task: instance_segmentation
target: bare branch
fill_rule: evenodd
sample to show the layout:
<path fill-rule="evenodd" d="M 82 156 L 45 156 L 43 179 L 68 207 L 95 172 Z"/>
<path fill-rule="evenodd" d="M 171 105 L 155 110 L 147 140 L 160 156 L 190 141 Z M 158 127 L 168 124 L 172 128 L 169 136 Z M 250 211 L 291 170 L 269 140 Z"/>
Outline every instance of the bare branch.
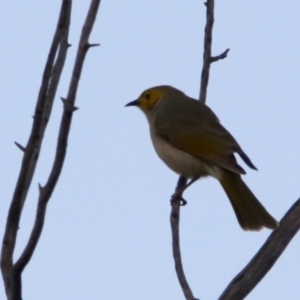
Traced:
<path fill-rule="evenodd" d="M 49 119 L 56 89 L 54 84 L 56 80 L 55 77 L 60 75 L 55 71 L 55 59 L 58 50 L 61 46 L 61 41 L 68 31 L 68 27 L 71 4 L 71 0 L 63 0 L 57 26 L 50 49 L 47 61 L 45 67 L 36 106 L 31 133 L 25 150 L 20 172 L 19 176 L 11 203 L 7 219 L 2 246 L 1 257 L 1 270 L 3 275 L 5 287 L 8 299 L 21 299 L 21 284 L 20 273 L 13 271 L 13 255 L 15 247 L 19 223 L 24 204 L 32 179 L 38 159 L 45 130 Z"/>
<path fill-rule="evenodd" d="M 172 208 L 170 218 L 172 233 L 172 238 L 173 256 L 175 263 L 175 268 L 177 276 L 183 292 L 187 300 L 197 300 L 193 295 L 185 276 L 182 263 L 180 247 L 179 223 L 180 219 L 180 214 L 181 198 L 177 199 L 172 199 L 171 204 L 172 202 Z M 176 188 L 175 193 L 186 185 L 187 181 L 186 177 L 180 176 Z"/>
<path fill-rule="evenodd" d="M 268 272 L 272 267 L 300 228 L 300 198 L 290 209 L 283 218 L 278 229 L 272 232 L 268 239 L 263 246 L 244 269 L 234 278 L 219 298 L 219 300 L 244 299 Z M 206 7 L 206 21 L 204 43 L 203 66 L 201 76 L 201 84 L 199 100 L 205 103 L 206 99 L 210 68 L 211 63 L 227 57 L 229 49 L 217 56 L 211 56 L 212 32 L 214 20 L 214 0 L 209 0 L 205 3 Z M 181 260 L 179 237 L 180 207 L 180 199 L 176 199 L 179 201 L 172 201 L 171 221 L 173 244 L 173 254 L 175 262 L 176 273 L 180 283 L 186 299 L 190 299 L 194 300 L 193 296 L 185 277 Z M 181 176 L 178 181 L 176 191 L 186 184 L 187 180 Z"/>
<path fill-rule="evenodd" d="M 80 39 L 75 62 L 67 98 L 66 99 L 62 99 L 64 104 L 64 110 L 62 115 L 55 157 L 52 169 L 46 184 L 41 191 L 39 198 L 35 221 L 28 243 L 16 264 L 16 269 L 23 270 L 31 258 L 35 249 L 42 231 L 45 218 L 47 204 L 55 187 L 61 172 L 64 163 L 67 147 L 68 138 L 73 114 L 74 111 L 78 109 L 74 104 L 76 99 L 76 95 L 84 61 L 88 48 L 88 40 L 94 24 L 100 3 L 100 0 L 92 0 L 89 9 L 82 31 Z"/>
<path fill-rule="evenodd" d="M 101 45 L 99 43 L 95 43 L 93 44 L 88 44 L 87 47 L 89 48 L 93 47 L 97 47 Z"/>
<path fill-rule="evenodd" d="M 26 148 L 17 142 L 14 142 L 17 147 L 23 152 L 27 151 L 26 150 Z"/>
<path fill-rule="evenodd" d="M 69 112 L 73 112 L 79 109 L 78 107 L 74 106 L 73 105 L 73 104 L 67 101 L 68 100 L 62 97 L 61 98 L 61 99 L 64 105 L 64 110 Z"/>
<path fill-rule="evenodd" d="M 217 56 L 213 57 L 211 56 L 212 34 L 214 19 L 214 0 L 209 0 L 205 2 L 206 10 L 206 22 L 204 39 L 204 43 L 203 66 L 202 68 L 201 79 L 199 101 L 205 103 L 206 99 L 209 76 L 210 67 L 211 63 L 226 57 L 229 50 L 229 48 L 221 54 Z M 180 204 L 182 200 L 184 201 L 186 200 L 182 199 L 176 199 L 179 201 L 172 201 L 172 208 L 170 222 L 171 220 L 172 236 L 173 254 L 177 276 L 186 299 L 189 300 L 195 300 L 184 273 L 182 264 L 180 246 L 179 234 L 180 212 Z M 182 176 L 180 176 L 177 184 L 176 191 L 180 190 L 183 187 L 187 184 L 187 179 Z"/>
<path fill-rule="evenodd" d="M 215 62 L 221 59 L 225 59 L 226 58 L 228 53 L 230 50 L 229 48 L 224 51 L 224 52 L 217 56 L 212 56 L 210 60 L 210 64 L 211 63 Z"/>
<path fill-rule="evenodd" d="M 207 94 L 207 88 L 209 80 L 210 67 L 211 63 L 218 61 L 218 60 L 226 58 L 229 51 L 229 49 L 226 50 L 221 54 L 217 56 L 212 56 L 212 33 L 214 21 L 214 0 L 209 0 L 204 3 L 206 7 L 206 22 L 204 38 L 204 46 L 203 61 L 203 65 L 201 75 L 200 93 L 199 98 L 200 101 L 205 103 Z"/>
<path fill-rule="evenodd" d="M 254 288 L 273 266 L 300 228 L 300 199 L 298 199 L 285 215 L 280 222 L 280 226 L 277 230 L 273 231 L 265 243 L 249 263 L 231 282 L 222 294 L 218 300 L 244 299 Z"/>
<path fill-rule="evenodd" d="M 214 21 L 214 0 L 209 0 L 205 2 L 206 10 L 206 23 L 204 37 L 204 46 L 203 61 L 203 65 L 201 74 L 201 78 L 200 91 L 199 100 L 204 103 L 206 102 L 207 89 L 209 78 L 210 67 L 211 61 L 212 36 L 213 25 Z"/>

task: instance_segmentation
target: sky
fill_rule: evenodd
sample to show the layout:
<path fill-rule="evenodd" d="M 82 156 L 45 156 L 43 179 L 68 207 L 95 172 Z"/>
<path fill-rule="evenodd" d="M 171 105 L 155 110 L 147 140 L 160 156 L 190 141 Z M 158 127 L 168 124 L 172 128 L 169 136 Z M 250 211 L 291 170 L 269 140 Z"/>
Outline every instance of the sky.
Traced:
<path fill-rule="evenodd" d="M 44 230 L 33 257 L 23 274 L 23 299 L 90 299 L 118 299 L 143 300 L 164 299 L 181 300 L 183 296 L 174 270 L 169 219 L 170 209 L 170 197 L 174 190 L 178 176 L 166 167 L 155 154 L 150 140 L 147 120 L 137 108 L 124 108 L 125 104 L 137 98 L 142 91 L 152 86 L 166 84 L 174 86 L 196 99 L 199 94 L 205 15 L 203 1 L 188 1 L 155 0 L 103 1 L 89 42 L 102 45 L 89 51 L 84 66 L 76 101 L 79 110 L 75 112 L 69 140 L 67 157 L 60 179 L 49 203 Z M 213 42 L 213 55 L 217 55 L 230 47 L 229 57 L 212 65 L 208 90 L 207 103 L 237 140 L 259 170 L 253 171 L 240 162 L 247 172 L 243 179 L 272 215 L 279 220 L 299 197 L 300 95 L 300 4 L 299 0 L 277 1 L 220 1 L 216 0 Z M 14 141 L 26 146 L 32 124 L 32 117 L 45 62 L 58 17 L 60 1 L 27 0 L 13 4 L 9 1 L 0 1 L 0 78 L 1 82 L 0 95 L 0 144 L 0 233 L 3 237 L 7 213 L 22 160 L 22 152 L 14 145 Z M 263 244 L 271 232 L 266 229 L 259 232 L 244 232 L 239 226 L 225 194 L 216 179 L 208 178 L 195 183 L 185 194 L 188 204 L 181 211 L 181 234 L 182 256 L 186 275 L 195 296 L 203 300 L 217 298 L 236 274 L 244 267 Z M 74 1 L 69 42 L 73 45 L 70 49 L 36 172 L 21 220 L 15 258 L 21 253 L 32 227 L 38 193 L 38 183 L 45 184 L 53 161 L 59 123 L 62 112 L 61 98 L 66 96 L 79 36 L 89 1 Z M 297 235 L 275 265 L 247 299 L 295 299 L 300 293 L 300 261 L 299 257 L 300 239 Z M 4 286 L 0 283 L 0 299 L 5 299 Z"/>

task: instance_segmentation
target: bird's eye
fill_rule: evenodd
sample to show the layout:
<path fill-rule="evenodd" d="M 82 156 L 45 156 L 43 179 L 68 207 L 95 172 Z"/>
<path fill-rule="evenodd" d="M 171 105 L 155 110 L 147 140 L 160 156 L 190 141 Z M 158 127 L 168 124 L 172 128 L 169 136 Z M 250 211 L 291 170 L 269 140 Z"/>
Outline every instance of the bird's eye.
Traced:
<path fill-rule="evenodd" d="M 147 101 L 150 97 L 150 94 L 148 92 L 145 96 L 145 98 Z"/>

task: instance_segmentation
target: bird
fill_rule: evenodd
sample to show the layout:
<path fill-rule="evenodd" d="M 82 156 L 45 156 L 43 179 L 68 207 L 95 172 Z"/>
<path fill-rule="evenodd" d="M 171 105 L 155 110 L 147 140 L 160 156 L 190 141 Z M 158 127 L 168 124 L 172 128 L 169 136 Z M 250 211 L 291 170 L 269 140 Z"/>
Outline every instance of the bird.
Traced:
<path fill-rule="evenodd" d="M 210 176 L 218 180 L 230 201 L 238 221 L 242 229 L 252 231 L 257 231 L 263 228 L 275 229 L 279 226 L 277 221 L 271 216 L 242 179 L 241 175 L 246 174 L 245 170 L 238 164 L 234 154 L 238 154 L 249 168 L 258 170 L 232 135 L 223 127 L 214 112 L 204 103 L 188 96 L 180 90 L 168 85 L 160 85 L 144 90 L 136 100 L 130 102 L 124 106 L 135 106 L 141 109 L 148 121 L 152 143 L 157 154 L 164 163 L 172 170 L 190 181 L 181 191 L 200 178 Z"/>

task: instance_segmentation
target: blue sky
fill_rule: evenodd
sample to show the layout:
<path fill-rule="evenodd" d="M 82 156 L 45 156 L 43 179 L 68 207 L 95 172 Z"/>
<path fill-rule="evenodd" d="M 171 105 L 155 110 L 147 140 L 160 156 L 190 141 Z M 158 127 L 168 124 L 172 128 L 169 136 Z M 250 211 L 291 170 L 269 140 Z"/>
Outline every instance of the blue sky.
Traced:
<path fill-rule="evenodd" d="M 202 1 L 130 1 L 102 1 L 90 42 L 102 45 L 90 50 L 85 63 L 76 103 L 80 109 L 74 115 L 65 166 L 49 205 L 44 232 L 33 258 L 23 275 L 23 287 L 24 299 L 145 299 L 183 299 L 173 266 L 169 218 L 170 208 L 169 201 L 178 177 L 164 165 L 155 154 L 150 141 L 146 119 L 138 109 L 123 107 L 126 103 L 134 99 L 145 89 L 154 85 L 171 84 L 197 99 L 199 91 L 205 11 Z M 248 170 L 244 180 L 273 216 L 279 220 L 299 196 L 300 96 L 300 26 L 299 22 L 300 2 L 295 0 L 285 1 L 216 1 L 213 54 L 218 55 L 227 48 L 231 48 L 228 58 L 212 65 L 207 103 L 216 113 L 225 127 L 232 133 L 260 171 Z M 0 1 L 1 72 L 0 109 L 1 162 L 0 175 L 0 232 L 2 237 L 9 205 L 23 154 L 12 143 L 26 144 L 32 124 L 32 116 L 44 65 L 58 16 L 60 1 L 49 2 L 28 0 L 14 4 L 8 1 Z M 216 299 L 235 275 L 244 267 L 268 237 L 270 231 L 244 232 L 238 225 L 228 199 L 216 180 L 209 178 L 196 183 L 184 194 L 189 204 L 182 209 L 181 224 L 182 255 L 186 274 L 195 296 L 202 299 Z M 90 1 L 74 1 L 71 24 L 69 55 L 44 143 L 38 167 L 20 225 L 16 257 L 23 248 L 31 228 L 38 194 L 38 183 L 45 183 L 53 161 L 58 126 L 62 110 L 60 96 L 66 96 L 72 66 L 82 23 Z M 299 293 L 300 262 L 299 257 L 300 239 L 297 235 L 274 267 L 247 299 L 294 299 Z M 4 298 L 4 287 L 0 284 L 0 298 Z"/>

